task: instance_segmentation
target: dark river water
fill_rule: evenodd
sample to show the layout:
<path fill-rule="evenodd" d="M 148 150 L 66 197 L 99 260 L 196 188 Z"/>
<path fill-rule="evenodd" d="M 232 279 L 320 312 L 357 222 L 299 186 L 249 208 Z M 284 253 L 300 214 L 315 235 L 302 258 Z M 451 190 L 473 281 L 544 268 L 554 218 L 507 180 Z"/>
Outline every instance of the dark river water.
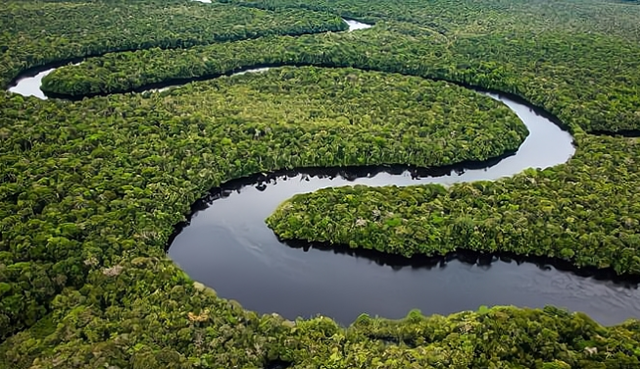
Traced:
<path fill-rule="evenodd" d="M 471 253 L 451 255 L 446 258 L 419 258 L 409 259 L 372 252 L 280 242 L 264 222 L 280 203 L 298 193 L 310 192 L 326 187 L 360 184 L 373 186 L 436 183 L 447 185 L 462 181 L 490 180 L 513 175 L 527 168 L 544 168 L 565 163 L 573 154 L 572 136 L 524 103 L 496 94 L 484 93 L 508 105 L 528 127 L 530 134 L 514 155 L 484 163 L 433 170 L 393 167 L 306 170 L 279 173 L 233 181 L 211 192 L 209 198 L 194 205 L 196 211 L 189 222 L 174 238 L 168 250 L 169 256 L 194 279 L 214 288 L 221 297 L 237 300 L 246 308 L 262 313 L 276 312 L 289 319 L 319 315 L 330 316 L 346 326 L 362 313 L 390 318 L 402 318 L 412 309 L 418 308 L 425 314 L 448 314 L 485 305 L 513 305 L 523 307 L 540 307 L 552 305 L 585 312 L 602 324 L 611 325 L 632 317 L 640 317 L 640 294 L 637 283 L 615 281 L 608 275 L 589 276 L 542 260 L 524 259 L 516 261 L 505 256 L 483 256 Z M 24 95 L 46 99 L 40 90 L 41 80 L 53 68 L 20 77 L 10 91 Z M 370 27 L 357 21 L 346 20 L 352 31 Z M 264 72 L 267 67 L 243 72 Z"/>
<path fill-rule="evenodd" d="M 236 300 L 246 308 L 263 313 L 276 312 L 289 319 L 319 315 L 329 316 L 346 325 L 352 322 L 361 312 L 395 319 L 403 317 L 412 309 L 417 308 L 425 314 L 446 314 L 477 308 L 482 305 L 513 305 L 523 307 L 539 307 L 553 305 L 587 313 L 602 324 L 611 325 L 632 317 L 640 317 L 640 294 L 636 284 L 580 275 L 539 260 L 515 261 L 506 258 L 482 257 L 472 254 L 435 259 L 405 259 L 372 252 L 362 252 L 341 248 L 336 249 L 317 247 L 302 243 L 296 245 L 280 242 L 264 222 L 280 203 L 295 194 L 310 192 L 326 187 L 359 184 L 375 186 L 429 183 L 453 184 L 457 182 L 499 178 L 512 175 L 530 167 L 545 168 L 566 162 L 573 154 L 572 138 L 551 121 L 522 103 L 494 94 L 487 94 L 509 106 L 529 128 L 530 134 L 516 154 L 490 163 L 463 168 L 415 171 L 404 167 L 307 170 L 234 181 L 219 189 L 212 190 L 211 198 L 198 204 L 189 224 L 175 237 L 168 251 L 170 257 L 194 279 L 214 288 L 220 296 Z"/>
<path fill-rule="evenodd" d="M 476 309 L 481 305 L 514 305 L 522 307 L 540 307 L 552 305 L 585 312 L 603 324 L 615 324 L 631 317 L 640 317 L 640 295 L 636 284 L 616 282 L 581 276 L 569 271 L 564 271 L 541 261 L 523 262 L 466 254 L 461 258 L 407 259 L 371 252 L 362 252 L 341 248 L 336 250 L 311 247 L 303 243 L 290 245 L 280 242 L 263 220 L 284 200 L 296 193 L 308 192 L 324 187 L 361 183 L 371 185 L 410 184 L 424 181 L 412 180 L 410 173 L 395 175 L 383 172 L 366 176 L 366 170 L 337 172 L 325 176 L 310 172 L 303 174 L 278 174 L 265 183 L 253 180 L 231 182 L 226 188 L 211 192 L 213 200 L 197 204 L 204 209 L 195 213 L 189 225 L 176 236 L 169 250 L 169 256 L 194 279 L 214 288 L 220 296 L 237 300 L 246 308 L 263 313 L 276 312 L 290 319 L 300 316 L 309 317 L 318 314 L 329 316 L 346 325 L 353 321 L 362 312 L 392 318 L 402 318 L 410 309 L 417 308 L 426 314 L 446 314 L 469 309 Z M 444 180 L 453 178 L 446 176 L 437 179 Z"/>

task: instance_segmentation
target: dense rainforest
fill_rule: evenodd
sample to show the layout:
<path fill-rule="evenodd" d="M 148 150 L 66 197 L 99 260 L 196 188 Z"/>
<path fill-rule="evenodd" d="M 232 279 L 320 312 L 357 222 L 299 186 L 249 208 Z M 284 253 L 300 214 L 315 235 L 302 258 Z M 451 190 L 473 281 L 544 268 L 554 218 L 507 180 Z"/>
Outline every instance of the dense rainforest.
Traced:
<path fill-rule="evenodd" d="M 2 163 L 7 184 L 3 186 L 2 229 L 10 244 L 2 259 L 14 265 L 5 272 L 12 283 L 6 283 L 1 310 L 9 319 L 3 329 L 19 322 L 25 324 L 45 310 L 43 304 L 68 283 L 81 283 L 84 269 L 81 265 L 57 264 L 58 257 L 86 247 L 88 258 L 111 258 L 110 252 L 80 241 L 89 235 L 86 228 L 106 228 L 103 222 L 122 222 L 131 217 L 138 218 L 133 199 L 150 195 L 165 199 L 161 208 L 144 199 L 139 208 L 153 211 L 152 219 L 144 220 L 136 231 L 164 244 L 169 233 L 160 234 L 154 224 L 164 218 L 170 223 L 180 219 L 181 207 L 195 201 L 195 195 L 183 194 L 189 201 L 180 198 L 180 192 L 192 186 L 206 188 L 240 176 L 282 168 L 387 163 L 407 163 L 423 167 L 484 160 L 515 151 L 527 134 L 527 129 L 508 108 L 489 98 L 463 88 L 419 78 L 346 69 L 322 69 L 309 67 L 297 69 L 285 68 L 254 76 L 247 75 L 222 78 L 160 94 L 117 96 L 83 100 L 54 113 L 43 110 L 29 114 L 30 128 L 19 118 L 26 105 L 21 97 L 13 97 L 4 104 L 4 115 L 12 126 L 4 131 Z M 40 274 L 49 282 L 36 291 L 24 290 L 25 270 Z M 79 116 L 84 120 L 69 127 L 60 125 Z M 102 207 L 101 214 L 94 214 L 94 207 Z M 56 239 L 45 238 L 53 230 Z M 142 161 L 142 167 L 135 165 L 133 159 Z M 46 243 L 36 248 L 33 241 Z M 53 159 L 62 152 L 65 159 Z M 154 194 L 156 187 L 163 192 Z"/>
<path fill-rule="evenodd" d="M 221 45 L 217 44 L 189 49 L 167 50 L 158 49 L 112 54 L 88 60 L 80 65 L 61 68 L 44 78 L 43 87 L 44 92 L 70 97 L 138 90 L 152 84 L 215 76 L 240 70 L 244 67 L 287 64 L 361 68 L 435 78 L 490 88 L 519 95 L 539 106 L 543 106 L 567 124 L 571 123 L 588 131 L 631 131 L 640 128 L 640 115 L 637 108 L 640 104 L 640 78 L 636 72 L 640 67 L 640 52 L 633 42 L 596 34 L 551 34 L 547 32 L 536 34 L 522 31 L 518 34 L 492 34 L 481 37 L 474 35 L 447 41 L 442 35 L 425 32 L 413 24 L 380 23 L 375 28 L 355 33 L 338 33 L 292 37 L 270 37 Z M 616 53 L 615 65 L 611 65 L 614 49 Z"/>
<path fill-rule="evenodd" d="M 636 199 L 640 170 L 640 142 L 636 139 L 625 139 L 625 145 L 609 137 L 595 137 L 584 141 L 570 163 L 541 171 L 531 169 L 510 179 L 457 184 L 447 189 L 439 185 L 376 188 L 361 186 L 324 189 L 312 194 L 298 195 L 280 206 L 268 220 L 268 224 L 284 239 L 299 239 L 342 244 L 409 256 L 419 254 L 431 256 L 448 254 L 460 248 L 488 253 L 509 252 L 520 255 L 552 257 L 567 260 L 580 267 L 613 268 L 618 274 L 640 274 L 640 204 Z"/>
<path fill-rule="evenodd" d="M 0 73 L 3 85 L 7 83 L 23 70 L 52 63 L 61 63 L 85 56 L 98 55 L 114 51 L 146 49 L 155 47 L 166 48 L 183 48 L 217 42 L 232 41 L 271 35 L 297 35 L 320 32 L 345 30 L 348 26 L 335 14 L 311 12 L 293 9 L 284 9 L 280 11 L 266 11 L 250 8 L 241 8 L 219 3 L 207 4 L 178 1 L 67 1 L 38 2 L 32 1 L 3 1 L 5 8 L 0 15 L 0 21 L 3 27 L 0 37 Z"/>
<path fill-rule="evenodd" d="M 480 307 L 477 311 L 426 317 L 413 310 L 401 322 L 363 316 L 346 328 L 325 317 L 292 320 L 248 311 L 190 278 L 165 256 L 164 250 L 175 225 L 184 220 L 192 204 L 212 187 L 235 178 L 281 168 L 399 163 L 430 167 L 495 157 L 516 150 L 528 132 L 513 113 L 499 103 L 453 83 L 499 90 L 517 95 L 553 113 L 574 136 L 577 152 L 566 164 L 540 171 L 533 169 L 500 181 L 444 186 L 327 189 L 290 199 L 267 222 L 282 237 L 339 243 L 405 255 L 446 253 L 459 248 L 541 255 L 568 260 L 578 266 L 612 267 L 620 274 L 640 274 L 638 180 L 640 9 L 634 4 L 594 0 L 532 1 L 290 0 L 195 2 L 171 0 L 22 1 L 2 0 L 0 46 L 0 83 L 3 88 L 32 68 L 61 65 L 90 56 L 79 65 L 60 68 L 42 82 L 46 92 L 82 100 L 38 99 L 3 92 L 0 102 L 0 368 L 503 368 L 631 368 L 640 366 L 640 323 L 636 320 L 605 328 L 584 315 L 554 308 Z M 162 92 L 124 93 L 155 85 L 209 78 L 260 65 L 306 65 L 191 83 Z M 341 17 L 376 23 L 371 29 L 350 33 Z"/>

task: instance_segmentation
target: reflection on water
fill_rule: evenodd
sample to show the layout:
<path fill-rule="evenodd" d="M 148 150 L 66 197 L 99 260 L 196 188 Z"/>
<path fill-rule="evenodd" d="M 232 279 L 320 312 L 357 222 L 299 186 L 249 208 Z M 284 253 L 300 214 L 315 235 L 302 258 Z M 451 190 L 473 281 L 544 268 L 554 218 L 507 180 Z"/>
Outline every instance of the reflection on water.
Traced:
<path fill-rule="evenodd" d="M 54 71 L 57 68 L 52 68 L 39 72 L 34 75 L 30 76 L 27 75 L 17 80 L 15 86 L 10 87 L 7 91 L 15 93 L 25 96 L 33 96 L 42 99 L 47 99 L 47 98 L 40 88 L 42 84 L 42 79 L 47 75 Z"/>
<path fill-rule="evenodd" d="M 352 31 L 370 28 L 372 27 L 372 25 L 363 23 L 354 20 L 342 19 L 348 24 L 349 28 L 348 31 Z"/>
<path fill-rule="evenodd" d="M 15 80 L 14 85 L 7 90 L 24 96 L 33 96 L 42 99 L 47 99 L 47 97 L 41 89 L 42 81 L 43 78 L 58 68 L 58 67 L 48 68 L 49 69 L 39 71 L 36 73 L 26 73 Z M 366 24 L 353 20 L 342 19 L 349 25 L 348 31 L 364 29 L 372 27 L 372 25 Z M 140 92 L 161 92 L 188 83 L 188 81 L 180 81 L 180 83 L 175 85 L 171 85 L 159 88 L 152 86 Z M 257 73 L 269 70 L 269 68 L 256 68 L 242 71 L 234 74 L 239 75 L 249 73 Z M 193 0 L 205 3 L 211 3 L 211 0 Z M 72 65 L 79 65 L 77 63 Z"/>
<path fill-rule="evenodd" d="M 627 318 L 640 315 L 637 285 L 616 283 L 561 270 L 541 259 L 534 262 L 466 253 L 460 253 L 443 258 L 419 258 L 407 259 L 378 253 L 280 242 L 263 221 L 280 203 L 293 195 L 341 185 L 365 184 L 371 186 L 437 183 L 447 185 L 457 182 L 485 179 L 490 180 L 512 175 L 526 168 L 543 168 L 564 163 L 574 152 L 571 136 L 548 119 L 523 104 L 499 95 L 488 94 L 509 106 L 527 124 L 530 134 L 516 154 L 484 163 L 471 163 L 455 167 L 432 169 L 421 169 L 402 166 L 312 169 L 274 173 L 230 182 L 222 188 L 212 191 L 209 197 L 194 205 L 194 214 L 189 224 L 173 240 L 168 253 L 191 277 L 214 288 L 220 296 L 237 300 L 246 308 L 265 313 L 277 312 L 288 318 L 320 314 L 332 317 L 343 324 L 350 324 L 361 312 L 393 318 L 403 317 L 410 309 L 417 308 L 428 314 L 446 314 L 469 309 L 476 309 L 481 305 L 510 305 L 540 307 L 548 304 L 586 312 L 604 324 L 618 323 Z"/>
<path fill-rule="evenodd" d="M 407 170 L 397 175 L 361 169 L 341 174 L 337 169 L 325 176 L 316 176 L 317 171 L 279 173 L 273 177 L 230 182 L 228 186 L 212 192 L 210 198 L 197 204 L 190 224 L 177 235 L 168 253 L 192 278 L 214 288 L 220 296 L 237 300 L 246 308 L 264 313 L 277 312 L 290 319 L 300 316 L 308 317 L 318 314 L 332 317 L 344 324 L 349 324 L 362 312 L 392 318 L 402 318 L 410 309 L 419 308 L 426 314 L 447 314 L 463 310 L 476 309 L 481 305 L 514 305 L 524 307 L 540 307 L 552 305 L 585 312 L 603 324 L 615 324 L 631 317 L 640 317 L 640 295 L 635 282 L 613 281 L 604 273 L 592 277 L 588 273 L 576 274 L 566 265 L 550 264 L 548 260 L 464 253 L 438 258 L 406 258 L 374 252 L 296 242 L 281 242 L 264 224 L 264 220 L 280 202 L 295 193 L 307 192 L 324 187 L 358 183 L 373 185 L 420 183 Z"/>

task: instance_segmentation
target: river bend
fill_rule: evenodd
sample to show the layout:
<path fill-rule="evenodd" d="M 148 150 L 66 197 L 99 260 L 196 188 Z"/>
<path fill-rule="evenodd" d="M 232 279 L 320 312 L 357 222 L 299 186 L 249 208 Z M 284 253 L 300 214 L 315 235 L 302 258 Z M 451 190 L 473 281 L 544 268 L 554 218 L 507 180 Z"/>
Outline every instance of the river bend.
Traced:
<path fill-rule="evenodd" d="M 276 312 L 290 319 L 318 315 L 329 316 L 344 324 L 349 324 L 361 313 L 401 319 L 411 309 L 418 308 L 425 314 L 448 314 L 463 310 L 476 309 L 481 305 L 511 305 L 533 307 L 552 305 L 585 312 L 603 324 L 615 324 L 632 317 L 640 317 L 640 293 L 636 282 L 616 281 L 605 275 L 586 276 L 543 260 L 523 259 L 517 261 L 505 256 L 484 256 L 472 253 L 461 253 L 442 258 L 420 258 L 406 259 L 374 252 L 335 248 L 327 249 L 302 243 L 282 243 L 263 222 L 280 203 L 294 195 L 334 186 L 361 184 L 373 186 L 439 183 L 444 185 L 480 180 L 493 180 L 518 173 L 527 168 L 546 168 L 566 162 L 574 154 L 571 135 L 562 130 L 547 117 L 525 103 L 500 94 L 479 91 L 503 103 L 513 110 L 529 129 L 530 133 L 515 155 L 482 163 L 430 170 L 402 167 L 334 168 L 281 172 L 232 181 L 212 191 L 209 197 L 197 203 L 189 224 L 177 233 L 168 250 L 169 256 L 194 279 L 212 287 L 223 297 L 238 300 L 245 308 L 264 313 Z M 56 69 L 50 68 L 17 79 L 10 92 L 47 99 L 40 87 L 42 78 Z M 350 31 L 371 27 L 360 22 L 346 20 Z M 267 67 L 243 72 L 264 72 Z"/>

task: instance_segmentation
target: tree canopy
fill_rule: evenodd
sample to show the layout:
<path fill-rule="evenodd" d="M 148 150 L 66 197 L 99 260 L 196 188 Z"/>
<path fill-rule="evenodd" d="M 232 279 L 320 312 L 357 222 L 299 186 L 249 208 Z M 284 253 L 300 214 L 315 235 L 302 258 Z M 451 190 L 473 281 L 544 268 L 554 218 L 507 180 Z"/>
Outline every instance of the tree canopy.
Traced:
<path fill-rule="evenodd" d="M 401 322 L 362 316 L 350 327 L 341 327 L 329 318 L 286 320 L 276 315 L 257 315 L 189 278 L 163 252 L 175 225 L 184 220 L 193 203 L 215 185 L 250 174 L 291 167 L 394 163 L 434 166 L 494 157 L 516 150 L 528 131 L 505 106 L 458 85 L 468 84 L 515 94 L 551 112 L 574 135 L 577 153 L 568 163 L 541 171 L 529 170 L 505 180 L 439 187 L 329 189 L 290 199 L 267 221 L 281 237 L 329 241 L 407 255 L 444 253 L 459 248 L 552 256 L 581 266 L 612 267 L 620 273 L 639 273 L 638 140 L 640 127 L 638 81 L 640 9 L 635 5 L 596 0 L 522 1 L 250 0 L 227 0 L 206 4 L 188 1 L 134 0 L 4 1 L 0 11 L 0 85 L 5 86 L 28 69 L 89 57 L 79 66 L 61 68 L 44 81 L 46 91 L 84 100 L 39 99 L 6 93 L 0 95 L 0 369 L 8 368 L 391 368 L 627 368 L 640 366 L 640 326 L 635 319 L 614 327 L 603 327 L 583 315 L 554 308 L 480 307 L 477 311 L 427 317 L 414 310 Z M 190 83 L 162 92 L 111 94 L 174 82 L 204 79 L 262 64 L 303 66 Z M 369 29 L 350 33 L 341 17 L 376 23 Z"/>

